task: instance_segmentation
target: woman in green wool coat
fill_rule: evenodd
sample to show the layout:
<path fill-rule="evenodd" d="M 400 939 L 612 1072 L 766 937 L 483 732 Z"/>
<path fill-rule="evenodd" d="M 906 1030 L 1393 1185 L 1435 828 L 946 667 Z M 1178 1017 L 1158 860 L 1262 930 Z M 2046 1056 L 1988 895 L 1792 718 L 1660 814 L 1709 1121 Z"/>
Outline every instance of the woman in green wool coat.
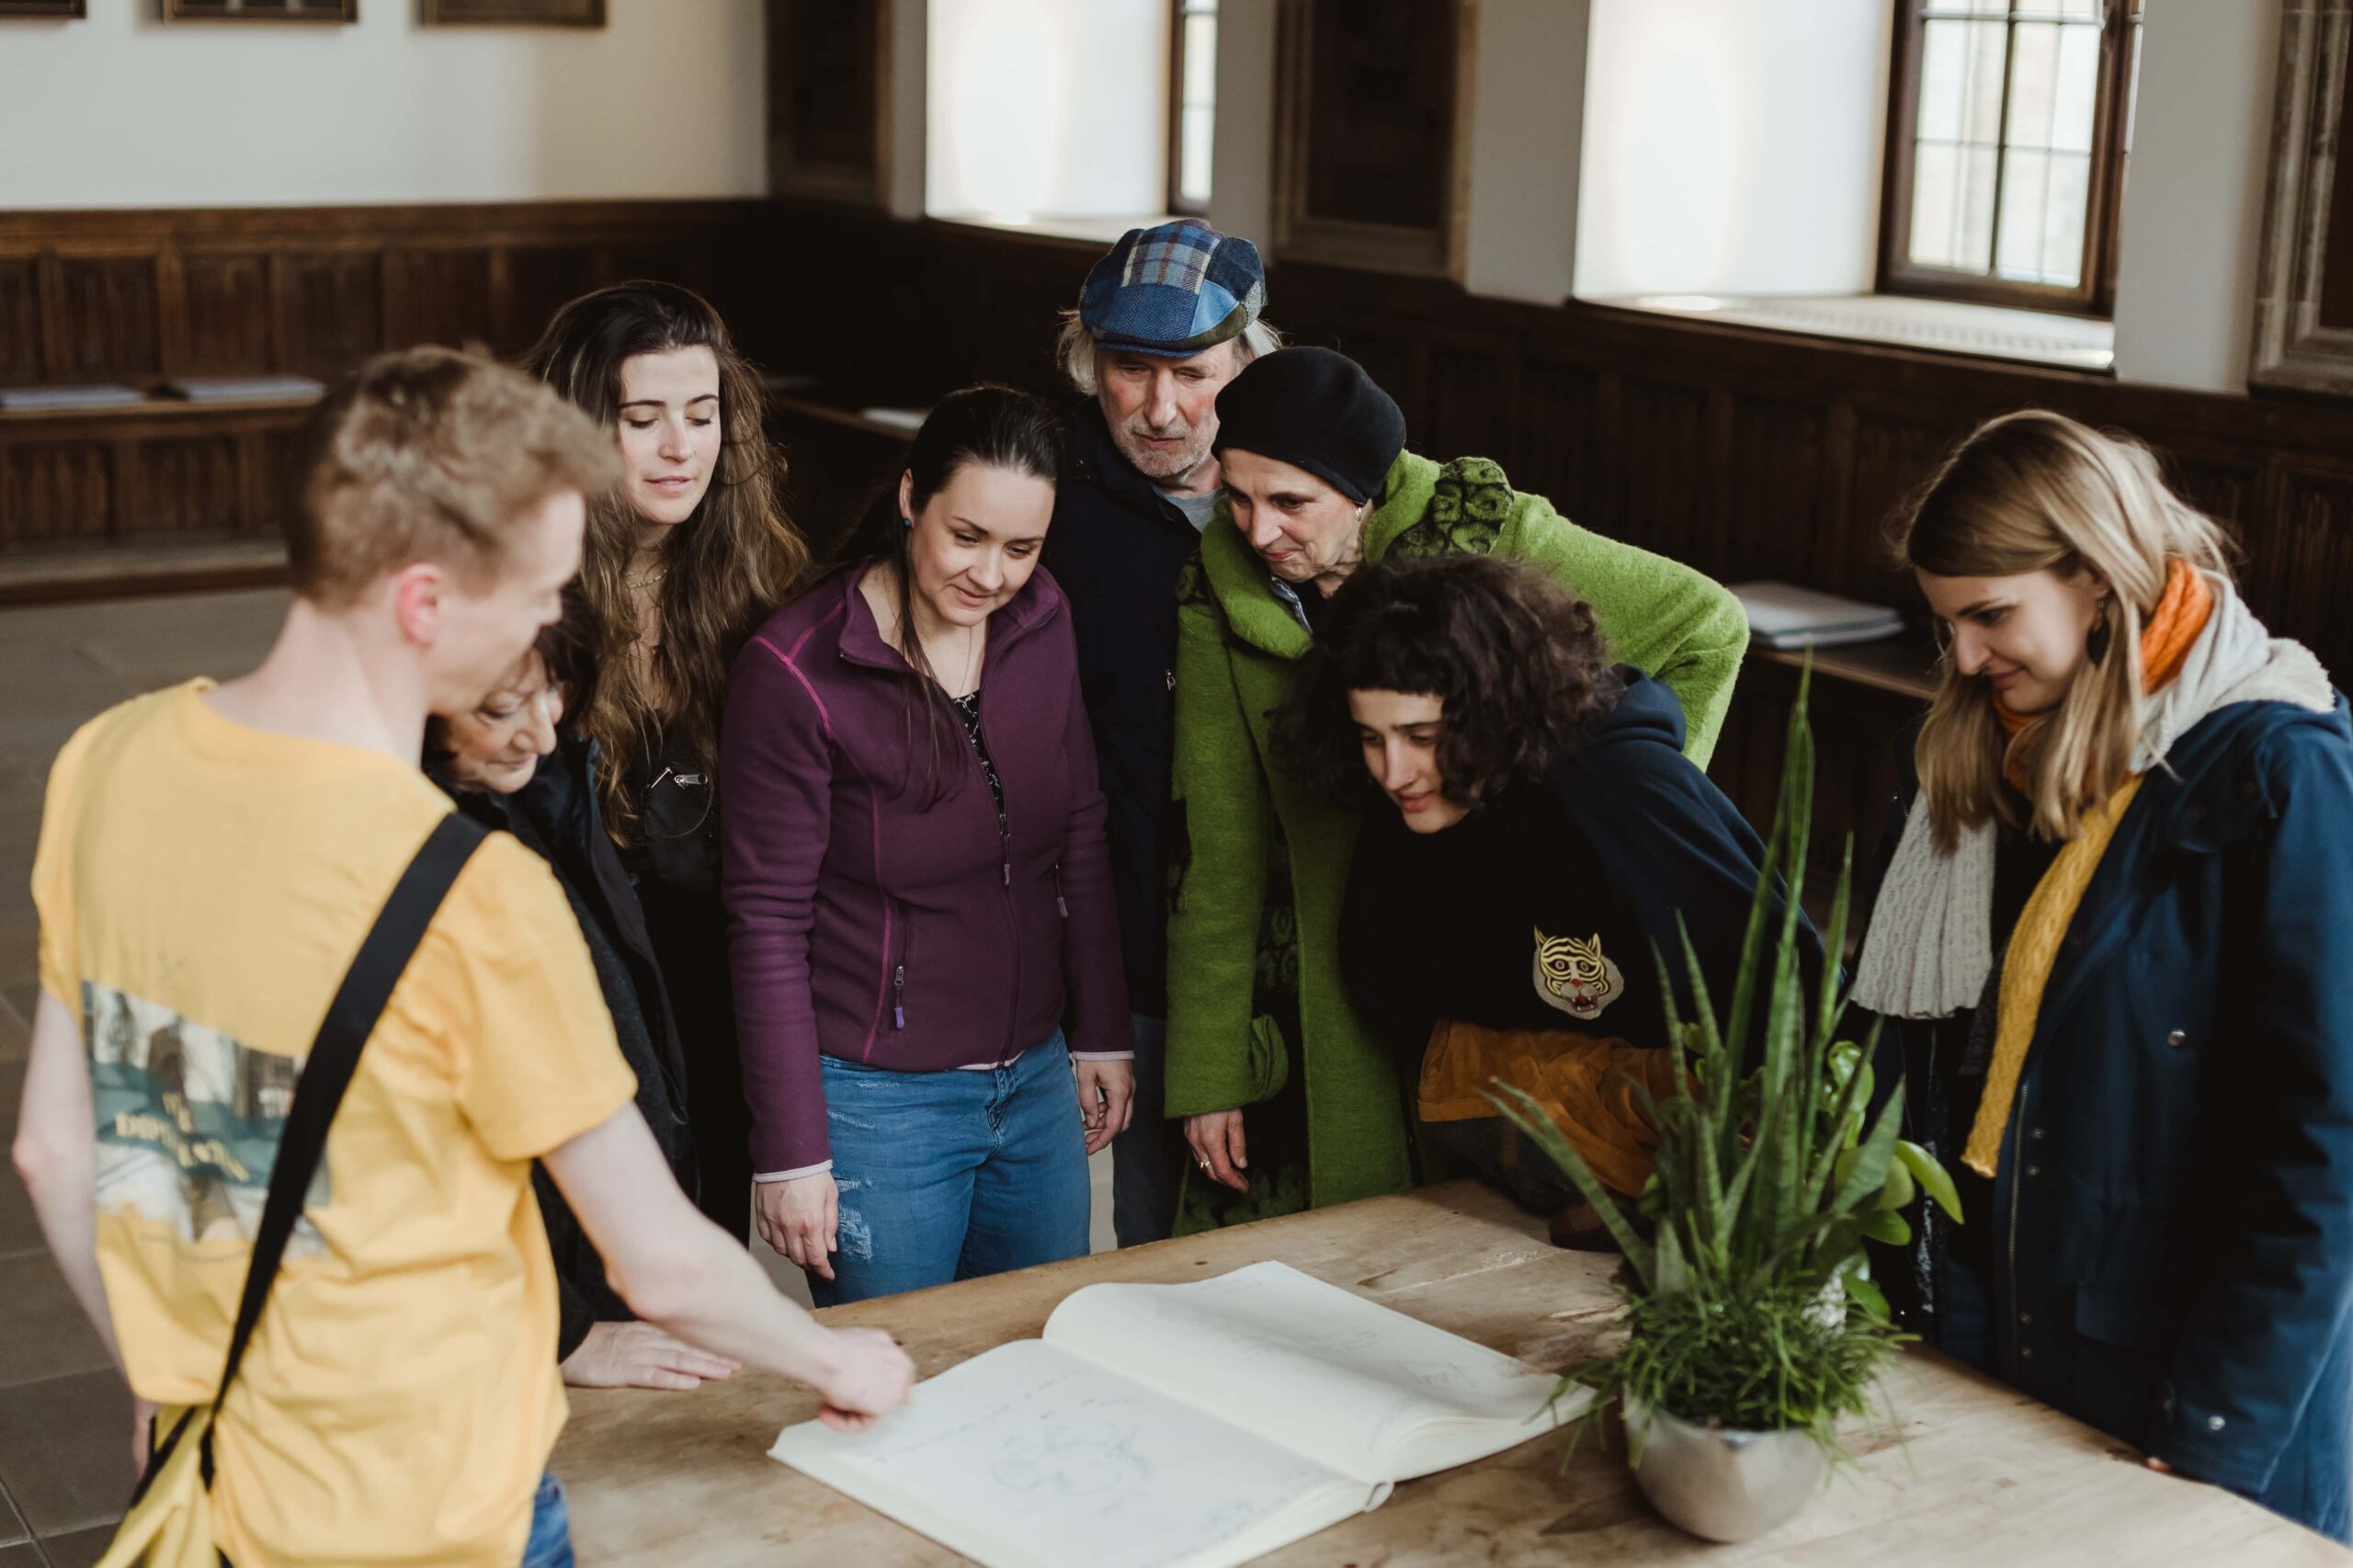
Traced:
<path fill-rule="evenodd" d="M 1226 496 L 1179 585 L 1175 776 L 1177 824 L 1169 943 L 1170 1009 L 1165 1115 L 1183 1118 L 1193 1158 L 1177 1227 L 1183 1233 L 1392 1192 L 1415 1180 L 1403 1093 L 1386 1054 L 1352 1012 L 1338 969 L 1337 925 L 1358 822 L 1269 758 L 1267 723 L 1328 597 L 1358 565 L 1398 554 L 1490 553 L 1532 562 L 1591 605 L 1615 659 L 1643 668 L 1675 691 L 1688 718 L 1688 755 L 1704 766 L 1728 704 L 1748 632 L 1738 602 L 1699 572 L 1570 524 L 1541 497 L 1513 492 L 1497 464 L 1472 457 L 1442 465 L 1405 451 L 1403 415 L 1352 359 L 1326 350 L 1297 347 L 1260 358 L 1224 388 L 1216 402 Z"/>

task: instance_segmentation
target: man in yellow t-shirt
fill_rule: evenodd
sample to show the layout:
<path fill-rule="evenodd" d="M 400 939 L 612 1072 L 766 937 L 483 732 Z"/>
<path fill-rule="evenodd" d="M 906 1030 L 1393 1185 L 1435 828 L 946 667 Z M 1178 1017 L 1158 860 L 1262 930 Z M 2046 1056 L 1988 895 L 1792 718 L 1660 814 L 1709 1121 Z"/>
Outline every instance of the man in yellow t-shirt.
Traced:
<path fill-rule="evenodd" d="M 347 967 L 410 858 L 450 806 L 415 767 L 426 713 L 470 708 L 550 619 L 578 562 L 585 499 L 613 481 L 610 442 L 582 415 L 531 381 L 472 357 L 428 348 L 379 359 L 330 396 L 313 426 L 313 465 L 289 542 L 295 593 L 279 642 L 256 671 L 222 686 L 200 681 L 123 703 L 83 727 L 54 763 L 34 871 L 42 985 L 15 1157 L 60 1263 L 145 1407 L 202 1404 L 215 1391 L 301 1060 Z M 815 1383 L 837 1425 L 856 1425 L 904 1399 L 913 1370 L 886 1335 L 820 1330 L 679 1193 L 641 1118 L 579 928 L 547 866 L 510 837 L 493 835 L 460 874 L 369 1040 L 215 1438 L 214 1531 L 239 1568 L 367 1562 L 504 1567 L 571 1562 L 560 1490 L 541 1478 L 565 1409 L 554 1349 L 557 1287 L 528 1175 L 543 1160 L 638 1314 L 706 1350 Z"/>

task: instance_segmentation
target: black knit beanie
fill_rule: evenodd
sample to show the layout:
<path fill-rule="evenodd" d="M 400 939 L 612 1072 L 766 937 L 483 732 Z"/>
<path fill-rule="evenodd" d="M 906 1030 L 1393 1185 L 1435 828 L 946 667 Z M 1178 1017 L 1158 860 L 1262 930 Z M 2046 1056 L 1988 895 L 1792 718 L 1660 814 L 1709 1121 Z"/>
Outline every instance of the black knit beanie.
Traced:
<path fill-rule="evenodd" d="M 1219 392 L 1216 403 L 1220 428 L 1211 450 L 1241 449 L 1295 466 L 1331 483 L 1352 502 L 1362 503 L 1381 495 L 1389 472 L 1405 443 L 1405 424 L 1398 405 L 1348 357 L 1322 347 L 1285 348 L 1253 360 Z"/>

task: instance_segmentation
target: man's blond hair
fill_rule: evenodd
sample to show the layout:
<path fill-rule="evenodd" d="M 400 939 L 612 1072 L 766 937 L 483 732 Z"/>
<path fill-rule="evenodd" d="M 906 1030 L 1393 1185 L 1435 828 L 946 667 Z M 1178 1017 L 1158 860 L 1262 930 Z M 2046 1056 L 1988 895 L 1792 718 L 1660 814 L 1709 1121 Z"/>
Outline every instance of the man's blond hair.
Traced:
<path fill-rule="evenodd" d="M 478 355 L 426 346 L 375 358 L 332 390 L 309 424 L 300 504 L 285 523 L 295 594 L 329 608 L 350 603 L 371 584 L 412 562 L 434 560 L 477 582 L 495 573 L 512 530 L 540 504 L 564 490 L 599 496 L 619 482 L 619 465 L 610 435 L 539 381 Z"/>

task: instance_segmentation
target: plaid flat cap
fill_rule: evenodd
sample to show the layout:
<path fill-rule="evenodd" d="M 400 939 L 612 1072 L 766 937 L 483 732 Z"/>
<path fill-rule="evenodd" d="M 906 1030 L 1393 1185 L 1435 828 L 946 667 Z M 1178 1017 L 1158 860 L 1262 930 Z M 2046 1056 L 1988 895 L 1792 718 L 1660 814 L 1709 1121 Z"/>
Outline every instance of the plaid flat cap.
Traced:
<path fill-rule="evenodd" d="M 1152 228 L 1131 230 L 1089 270 L 1080 297 L 1080 320 L 1100 347 L 1172 358 L 1188 357 L 1241 335 L 1259 316 L 1265 295 L 1263 268 L 1257 250 L 1248 240 L 1222 234 L 1199 220 L 1184 219 Z"/>

